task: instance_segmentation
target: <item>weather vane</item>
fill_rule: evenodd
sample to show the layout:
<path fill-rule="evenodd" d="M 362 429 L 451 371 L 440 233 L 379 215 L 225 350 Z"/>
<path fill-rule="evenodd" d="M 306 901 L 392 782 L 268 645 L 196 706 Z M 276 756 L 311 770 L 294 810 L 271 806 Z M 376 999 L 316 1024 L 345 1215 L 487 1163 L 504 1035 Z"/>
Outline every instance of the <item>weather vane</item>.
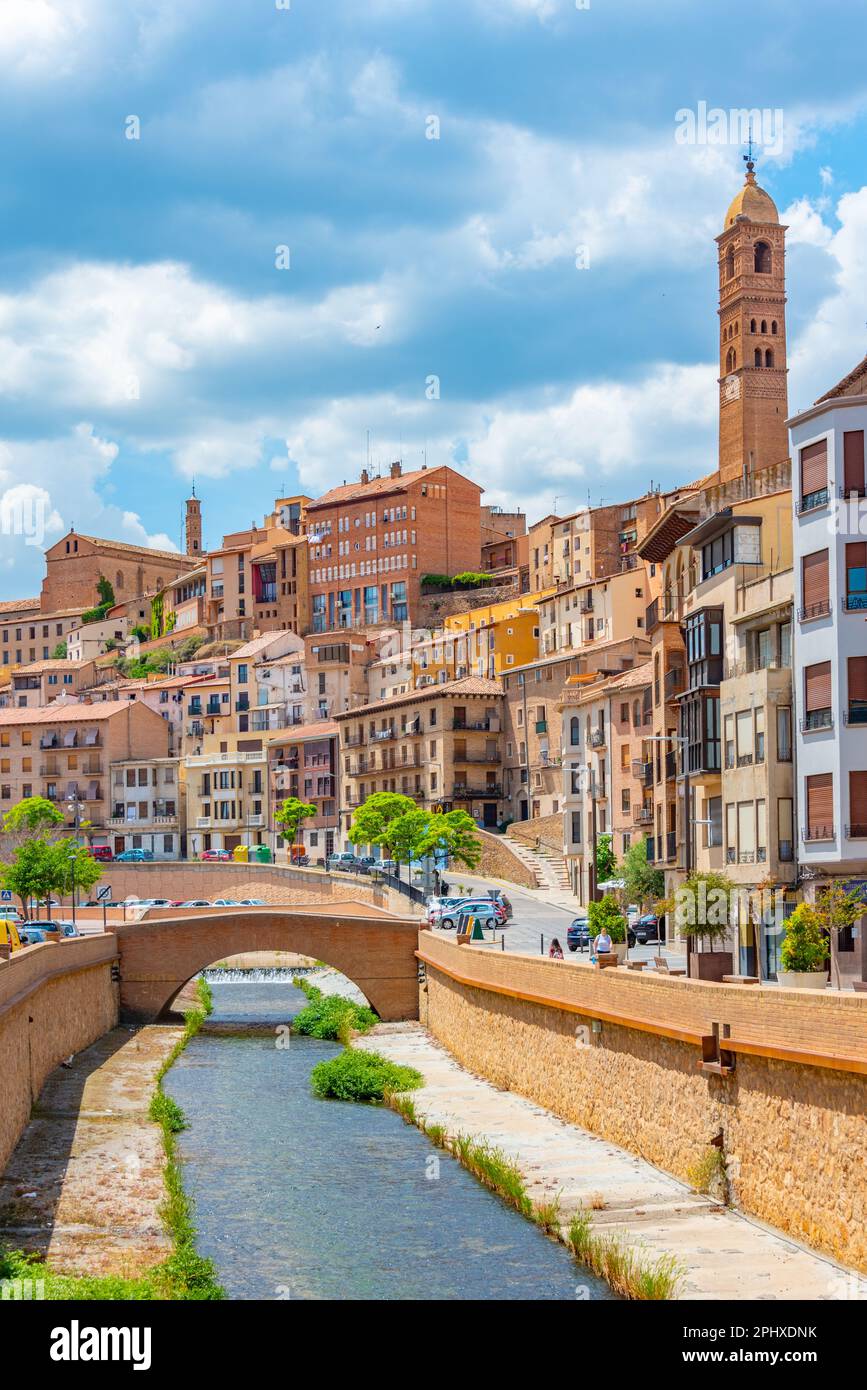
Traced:
<path fill-rule="evenodd" d="M 746 164 L 748 172 L 752 173 L 754 169 L 752 131 L 752 123 L 750 119 L 748 130 L 748 153 L 742 156 L 743 159 Z"/>

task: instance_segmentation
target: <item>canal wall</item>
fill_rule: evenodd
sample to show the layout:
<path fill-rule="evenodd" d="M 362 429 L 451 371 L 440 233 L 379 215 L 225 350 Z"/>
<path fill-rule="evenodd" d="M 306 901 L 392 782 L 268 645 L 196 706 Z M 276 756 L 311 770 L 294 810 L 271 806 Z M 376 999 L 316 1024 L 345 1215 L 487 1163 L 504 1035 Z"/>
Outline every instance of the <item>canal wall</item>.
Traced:
<path fill-rule="evenodd" d="M 867 1271 L 867 1172 L 862 1158 L 867 1147 L 867 996 L 733 986 L 528 957 L 459 945 L 425 932 L 418 952 L 427 976 L 421 992 L 420 1019 L 462 1064 L 499 1087 L 517 1092 L 567 1120 L 628 1149 L 682 1179 L 693 1182 L 700 1165 L 712 1170 L 714 1153 L 722 1154 L 727 1195 L 733 1205 L 852 1267 Z M 722 1037 L 722 1061 L 703 1062 L 715 1035 Z"/>
<path fill-rule="evenodd" d="M 85 938 L 29 947 L 0 962 L 0 1173 L 4 1168 L 30 1116 L 32 1108 L 51 1070 L 67 1057 L 84 1049 L 118 1023 L 118 987 L 111 977 L 118 950 L 114 936 Z"/>

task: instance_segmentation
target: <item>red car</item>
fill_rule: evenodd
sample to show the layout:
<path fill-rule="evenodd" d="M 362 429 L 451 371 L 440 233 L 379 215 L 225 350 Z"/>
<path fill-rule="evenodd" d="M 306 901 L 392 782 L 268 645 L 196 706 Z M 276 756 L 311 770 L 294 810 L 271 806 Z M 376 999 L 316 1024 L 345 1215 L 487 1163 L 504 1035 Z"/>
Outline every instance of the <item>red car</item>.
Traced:
<path fill-rule="evenodd" d="M 89 852 L 94 859 L 101 862 L 109 862 L 113 860 L 113 853 L 110 847 L 106 845 L 91 846 Z"/>
<path fill-rule="evenodd" d="M 232 856 L 230 852 L 224 849 L 210 849 L 202 852 L 201 856 L 201 860 L 205 862 L 220 862 L 231 861 Z"/>

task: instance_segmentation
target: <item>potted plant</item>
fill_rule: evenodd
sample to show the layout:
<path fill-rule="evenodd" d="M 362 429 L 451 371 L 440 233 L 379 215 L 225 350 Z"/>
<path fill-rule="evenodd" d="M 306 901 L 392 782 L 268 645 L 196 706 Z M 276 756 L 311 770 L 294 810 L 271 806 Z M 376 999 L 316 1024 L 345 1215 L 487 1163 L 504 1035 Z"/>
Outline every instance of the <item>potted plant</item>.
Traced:
<path fill-rule="evenodd" d="M 829 971 L 826 967 L 829 954 L 828 940 L 822 929 L 820 913 L 809 903 L 800 903 L 785 925 L 785 934 L 780 953 L 780 968 L 777 973 L 778 983 L 783 987 L 821 989 L 828 985 Z"/>
<path fill-rule="evenodd" d="M 726 875 L 713 871 L 694 871 L 673 895 L 675 928 L 687 941 L 687 968 L 689 978 L 721 982 L 733 969 L 733 952 L 724 945 L 737 930 L 732 918 L 732 897 L 734 886 Z"/>
<path fill-rule="evenodd" d="M 601 901 L 588 903 L 588 933 L 594 939 L 605 929 L 611 938 L 613 951 L 621 962 L 625 959 L 627 951 L 627 925 L 626 920 L 613 895 L 607 894 Z"/>

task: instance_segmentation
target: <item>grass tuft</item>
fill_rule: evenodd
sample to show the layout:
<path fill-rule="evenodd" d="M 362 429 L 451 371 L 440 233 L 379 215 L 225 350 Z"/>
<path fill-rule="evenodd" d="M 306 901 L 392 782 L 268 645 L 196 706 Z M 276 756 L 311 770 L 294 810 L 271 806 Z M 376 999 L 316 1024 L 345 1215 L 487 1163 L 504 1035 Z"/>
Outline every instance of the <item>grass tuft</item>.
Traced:
<path fill-rule="evenodd" d="M 688 1169 L 689 1181 L 696 1190 L 702 1193 L 724 1192 L 727 1178 L 725 1158 L 721 1149 L 715 1146 L 710 1146 L 702 1157 Z"/>
<path fill-rule="evenodd" d="M 547 1235 L 559 1237 L 561 1226 L 561 1194 L 557 1194 L 552 1200 L 548 1201 L 535 1203 L 533 1210 L 533 1218 L 540 1227 Z"/>
<path fill-rule="evenodd" d="M 465 1134 L 457 1134 L 451 1142 L 452 1150 L 463 1165 L 479 1179 L 482 1183 L 525 1216 L 533 1217 L 533 1205 L 528 1195 L 520 1169 L 499 1149 L 493 1147 L 486 1141 L 478 1141 Z"/>
<path fill-rule="evenodd" d="M 381 1102 L 397 1093 L 414 1089 L 422 1084 L 422 1075 L 413 1068 L 396 1064 L 376 1053 L 347 1047 L 339 1056 L 316 1064 L 311 1073 L 311 1086 L 318 1097 L 363 1102 Z"/>
<path fill-rule="evenodd" d="M 367 1033 L 378 1021 L 377 1015 L 369 1008 L 337 995 L 325 995 L 315 986 L 303 981 L 300 986 L 308 999 L 308 1005 L 296 1015 L 292 1023 L 292 1032 L 322 1040 L 341 1040 L 346 1046 L 352 1035 Z"/>
<path fill-rule="evenodd" d="M 577 1261 L 605 1280 L 614 1291 L 626 1299 L 641 1301 L 664 1301 L 676 1298 L 686 1269 L 671 1255 L 652 1257 L 639 1247 L 629 1245 L 623 1235 L 613 1232 L 598 1234 L 593 1230 L 590 1213 L 583 1208 L 575 1213 L 570 1224 L 567 1242 Z"/>

